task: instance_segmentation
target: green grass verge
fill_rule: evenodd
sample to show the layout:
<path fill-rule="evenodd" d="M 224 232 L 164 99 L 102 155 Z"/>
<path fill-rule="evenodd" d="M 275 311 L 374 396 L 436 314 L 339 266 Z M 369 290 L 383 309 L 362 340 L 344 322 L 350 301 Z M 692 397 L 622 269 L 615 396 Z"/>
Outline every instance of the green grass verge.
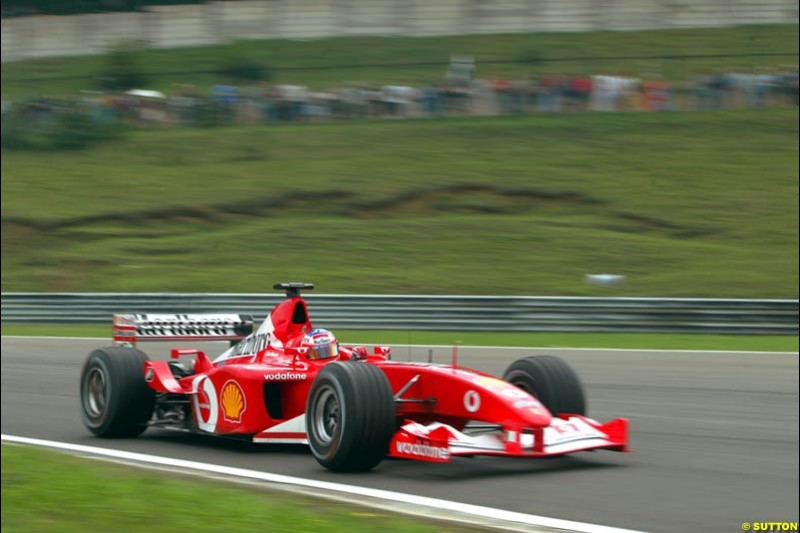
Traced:
<path fill-rule="evenodd" d="M 347 293 L 521 294 L 750 297 L 798 298 L 798 109 L 761 109 L 722 112 L 599 114 L 232 127 L 208 130 L 180 129 L 134 132 L 129 138 L 76 152 L 48 153 L 4 152 L 2 159 L 2 291 L 156 291 L 260 292 L 282 279 L 315 281 L 321 291 Z M 618 287 L 586 286 L 583 275 L 602 272 L 627 275 L 628 283 Z"/>
<path fill-rule="evenodd" d="M 427 532 L 462 531 L 464 526 L 426 522 L 384 512 L 308 497 L 197 479 L 193 477 L 166 475 L 26 447 L 2 445 L 2 531 L 7 532 L 52 532 L 121 531 L 142 533 L 187 531 L 200 532 L 236 531 L 315 532 L 345 531 L 352 532 Z"/>
<path fill-rule="evenodd" d="M 798 336 L 739 335 L 671 334 L 643 333 L 639 334 L 607 333 L 559 333 L 493 332 L 451 332 L 384 330 L 337 330 L 335 334 L 343 343 L 388 344 L 451 345 L 455 343 L 473 346 L 542 347 L 657 349 L 674 350 L 680 349 L 693 350 L 768 351 L 798 351 Z M 111 331 L 110 325 L 2 324 L 2 335 L 88 337 L 110 338 Z"/>
<path fill-rule="evenodd" d="M 234 57 L 248 58 L 273 68 L 274 82 L 305 84 L 317 88 L 336 86 L 348 81 L 377 84 L 428 84 L 442 81 L 450 54 L 474 56 L 477 62 L 479 78 L 503 78 L 524 79 L 541 70 L 577 73 L 625 73 L 633 75 L 659 73 L 672 80 L 681 80 L 711 70 L 768 68 L 797 63 L 798 41 L 798 24 L 703 29 L 684 29 L 613 32 L 504 34 L 409 38 L 351 37 L 305 41 L 293 40 L 245 41 L 227 46 L 141 51 L 137 61 L 143 71 L 151 72 L 148 88 L 170 91 L 175 83 L 190 83 L 205 88 L 226 80 L 215 73 Z M 37 95 L 64 96 L 94 88 L 93 80 L 100 76 L 105 58 L 92 56 L 7 63 L 2 64 L 2 91 L 4 100 Z M 666 59 L 660 60 L 644 59 L 649 56 L 682 56 L 699 54 L 718 56 L 689 60 Z M 740 54 L 789 53 L 790 57 L 757 57 Z M 637 57 L 641 59 L 596 60 L 600 57 Z M 579 61 L 557 61 L 576 57 L 592 58 Z"/>

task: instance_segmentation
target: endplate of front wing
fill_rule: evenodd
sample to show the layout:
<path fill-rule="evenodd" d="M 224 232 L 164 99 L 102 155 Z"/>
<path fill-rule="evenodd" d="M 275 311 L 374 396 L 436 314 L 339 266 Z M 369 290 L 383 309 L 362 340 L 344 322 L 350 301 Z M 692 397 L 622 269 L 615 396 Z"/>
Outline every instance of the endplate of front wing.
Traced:
<path fill-rule="evenodd" d="M 549 427 L 517 430 L 498 426 L 476 431 L 469 428 L 460 431 L 446 424 L 436 423 L 425 425 L 410 421 L 404 424 L 393 437 L 390 445 L 389 456 L 394 457 L 435 462 L 448 462 L 454 456 L 494 455 L 498 456 L 531 457 L 557 456 L 580 451 L 607 449 L 618 451 L 628 451 L 628 419 L 618 418 L 603 424 L 581 415 L 563 415 L 553 419 Z"/>

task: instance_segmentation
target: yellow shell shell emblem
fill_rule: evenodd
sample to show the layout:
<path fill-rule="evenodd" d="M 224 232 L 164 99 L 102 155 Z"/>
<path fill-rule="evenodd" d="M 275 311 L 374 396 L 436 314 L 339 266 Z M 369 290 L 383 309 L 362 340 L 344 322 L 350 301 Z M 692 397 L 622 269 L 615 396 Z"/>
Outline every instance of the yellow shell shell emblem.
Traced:
<path fill-rule="evenodd" d="M 241 386 L 235 381 L 232 380 L 225 383 L 220 394 L 220 400 L 223 416 L 226 421 L 238 423 L 241 422 L 241 417 L 246 407 L 245 398 Z"/>

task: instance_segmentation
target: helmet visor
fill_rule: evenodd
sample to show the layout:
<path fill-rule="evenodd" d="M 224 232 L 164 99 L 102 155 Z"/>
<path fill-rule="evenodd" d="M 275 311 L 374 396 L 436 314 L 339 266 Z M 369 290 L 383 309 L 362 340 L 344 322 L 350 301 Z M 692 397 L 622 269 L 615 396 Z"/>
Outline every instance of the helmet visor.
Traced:
<path fill-rule="evenodd" d="M 309 357 L 312 359 L 325 359 L 339 356 L 338 343 L 334 342 L 324 342 L 316 345 L 309 350 Z"/>

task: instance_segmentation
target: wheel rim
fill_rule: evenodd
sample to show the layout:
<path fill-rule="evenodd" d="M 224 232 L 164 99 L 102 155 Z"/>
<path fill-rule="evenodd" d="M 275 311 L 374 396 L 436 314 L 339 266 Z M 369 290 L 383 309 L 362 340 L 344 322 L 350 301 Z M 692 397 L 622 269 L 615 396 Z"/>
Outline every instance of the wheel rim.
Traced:
<path fill-rule="evenodd" d="M 314 413 L 313 428 L 316 436 L 320 443 L 327 445 L 333 441 L 338 429 L 341 424 L 341 411 L 339 401 L 337 396 L 332 388 L 326 386 L 318 392 L 314 405 Z"/>
<path fill-rule="evenodd" d="M 94 367 L 87 372 L 84 382 L 84 407 L 88 416 L 93 419 L 99 419 L 104 415 L 106 410 L 108 397 L 108 391 L 105 373 L 98 367 Z"/>

